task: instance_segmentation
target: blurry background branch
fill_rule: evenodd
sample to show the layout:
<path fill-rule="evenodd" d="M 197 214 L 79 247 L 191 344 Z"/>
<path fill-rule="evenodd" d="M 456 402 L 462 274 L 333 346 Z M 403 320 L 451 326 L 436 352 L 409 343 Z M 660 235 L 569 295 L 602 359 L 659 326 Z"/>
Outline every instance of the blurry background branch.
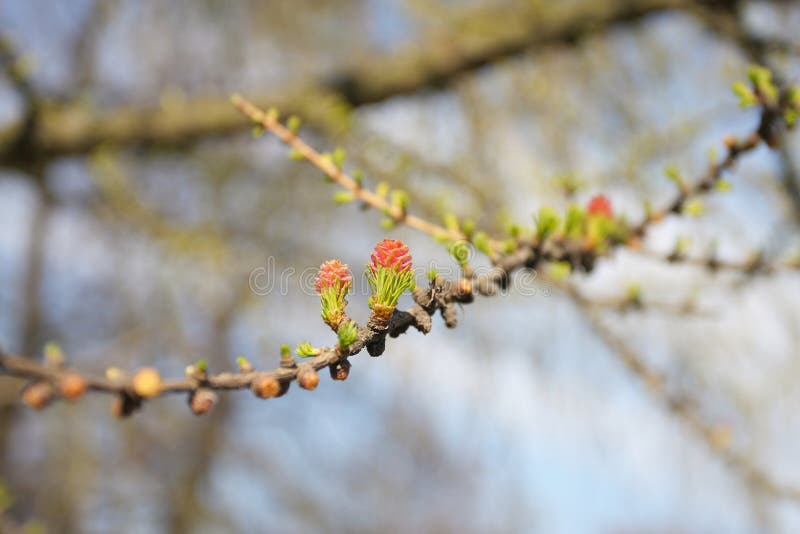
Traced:
<path fill-rule="evenodd" d="M 712 453 L 729 465 L 741 476 L 744 484 L 749 485 L 757 492 L 774 498 L 800 502 L 800 489 L 776 481 L 759 466 L 754 464 L 750 456 L 735 449 L 735 437 L 730 427 L 723 422 L 708 421 L 702 412 L 703 404 L 692 392 L 669 385 L 669 378 L 652 367 L 646 358 L 641 355 L 626 342 L 623 335 L 616 333 L 610 323 L 610 317 L 603 313 L 603 305 L 596 300 L 581 294 L 573 284 L 556 282 L 556 285 L 564 291 L 584 313 L 596 334 L 608 347 L 612 355 L 640 382 L 641 386 L 706 444 Z"/>
<path fill-rule="evenodd" d="M 341 128 L 337 110 L 379 102 L 398 95 L 446 86 L 460 75 L 532 48 L 574 42 L 594 32 L 607 30 L 613 24 L 634 22 L 656 11 L 685 8 L 706 3 L 683 0 L 646 0 L 635 2 L 623 0 L 600 1 L 550 4 L 543 8 L 534 3 L 527 8 L 480 7 L 466 12 L 456 11 L 440 32 L 394 54 L 362 59 L 356 67 L 318 81 L 288 87 L 284 90 L 253 97 L 254 104 L 265 106 L 274 105 L 288 113 L 299 113 L 322 130 L 335 131 Z M 181 147 L 199 138 L 240 131 L 240 122 L 225 97 L 206 96 L 193 98 L 177 106 L 158 109 L 131 107 L 91 110 L 78 103 L 37 105 L 36 110 L 40 120 L 26 128 L 25 124 L 12 126 L 0 131 L 0 165 L 23 167 L 59 156 L 86 153 L 101 144 L 120 145 L 152 145 Z M 24 135 L 25 151 L 19 150 Z M 708 0 L 715 6 L 726 3 Z M 327 101 L 331 106 L 318 105 Z"/>

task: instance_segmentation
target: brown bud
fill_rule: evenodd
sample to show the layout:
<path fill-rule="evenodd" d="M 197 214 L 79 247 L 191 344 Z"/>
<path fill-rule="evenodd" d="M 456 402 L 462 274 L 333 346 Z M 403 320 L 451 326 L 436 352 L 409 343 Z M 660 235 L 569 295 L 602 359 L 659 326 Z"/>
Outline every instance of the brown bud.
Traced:
<path fill-rule="evenodd" d="M 460 300 L 464 302 L 472 301 L 473 293 L 473 287 L 470 278 L 463 277 L 458 280 L 457 287 L 457 294 Z"/>
<path fill-rule="evenodd" d="M 343 359 L 330 365 L 329 367 L 330 375 L 333 380 L 343 381 L 347 379 L 349 375 L 351 364 L 348 359 Z"/>
<path fill-rule="evenodd" d="M 297 379 L 299 385 L 303 388 L 309 390 L 314 390 L 318 385 L 320 379 L 318 373 L 312 367 L 308 366 L 303 366 L 303 368 L 298 372 Z"/>
<path fill-rule="evenodd" d="M 206 388 L 201 388 L 192 392 L 189 397 L 189 405 L 192 412 L 196 415 L 200 415 L 205 414 L 211 411 L 218 401 L 218 396 L 214 391 Z"/>
<path fill-rule="evenodd" d="M 718 450 L 723 451 L 729 448 L 733 440 L 733 433 L 732 429 L 729 425 L 721 424 L 716 424 L 707 433 L 708 440 L 712 447 Z"/>
<path fill-rule="evenodd" d="M 763 138 L 768 147 L 775 149 L 781 145 L 781 136 L 771 131 L 769 135 L 764 135 Z"/>
<path fill-rule="evenodd" d="M 63 374 L 59 381 L 60 392 L 63 397 L 70 400 L 75 400 L 82 396 L 85 392 L 88 386 L 87 381 L 78 373 L 74 371 L 68 371 Z"/>
<path fill-rule="evenodd" d="M 631 236 L 628 240 L 626 244 L 628 247 L 634 250 L 639 250 L 642 246 L 642 242 L 640 237 L 636 236 Z"/>
<path fill-rule="evenodd" d="M 114 417 L 121 418 L 129 414 L 123 414 L 124 396 L 116 396 L 113 400 L 111 406 L 111 412 Z"/>
<path fill-rule="evenodd" d="M 160 375 L 157 369 L 151 367 L 147 367 L 139 370 L 134 376 L 132 382 L 134 392 L 142 398 L 151 398 L 156 396 L 160 393 L 161 381 Z"/>
<path fill-rule="evenodd" d="M 367 325 L 372 330 L 378 332 L 382 332 L 388 329 L 391 317 L 395 310 L 395 307 L 391 307 L 377 304 L 373 306 Z"/>
<path fill-rule="evenodd" d="M 269 375 L 261 375 L 252 382 L 251 388 L 255 395 L 261 398 L 270 398 L 278 396 L 281 394 L 281 383 L 275 378 Z"/>
<path fill-rule="evenodd" d="M 724 144 L 729 150 L 734 148 L 737 144 L 737 140 L 735 136 L 731 134 L 727 134 L 723 139 Z"/>
<path fill-rule="evenodd" d="M 284 395 L 288 392 L 291 382 L 287 380 L 281 380 L 280 382 L 279 380 L 280 386 L 280 390 L 276 397 L 280 397 Z"/>
<path fill-rule="evenodd" d="M 368 343 L 366 347 L 368 352 L 370 356 L 374 357 L 378 357 L 384 353 L 385 349 L 385 336 L 381 336 L 373 341 Z"/>
<path fill-rule="evenodd" d="M 111 407 L 111 412 L 115 417 L 120 418 L 128 417 L 141 406 L 141 400 L 126 393 L 121 393 L 115 397 Z"/>
<path fill-rule="evenodd" d="M 52 385 L 49 382 L 41 381 L 29 383 L 22 391 L 22 401 L 29 406 L 35 409 L 39 410 L 43 409 L 47 406 L 54 400 L 56 392 Z"/>

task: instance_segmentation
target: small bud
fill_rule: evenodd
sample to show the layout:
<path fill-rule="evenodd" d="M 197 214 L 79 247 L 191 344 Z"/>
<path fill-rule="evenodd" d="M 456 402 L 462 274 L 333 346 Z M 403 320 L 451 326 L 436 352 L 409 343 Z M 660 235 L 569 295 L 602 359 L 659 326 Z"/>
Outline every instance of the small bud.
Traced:
<path fill-rule="evenodd" d="M 110 367 L 105 370 L 105 376 L 109 381 L 118 383 L 124 379 L 124 373 L 120 368 L 116 367 Z"/>
<path fill-rule="evenodd" d="M 151 398 L 157 396 L 160 392 L 161 382 L 161 378 L 157 369 L 151 367 L 147 367 L 139 370 L 134 376 L 132 381 L 134 393 L 143 398 Z"/>
<path fill-rule="evenodd" d="M 464 297 L 472 295 L 472 282 L 467 278 L 460 278 L 457 287 L 457 291 L 458 295 Z"/>
<path fill-rule="evenodd" d="M 634 307 L 641 307 L 642 303 L 642 295 L 641 286 L 635 283 L 632 283 L 627 286 L 626 303 L 627 304 Z"/>
<path fill-rule="evenodd" d="M 246 357 L 242 356 L 238 356 L 236 360 L 238 369 L 242 373 L 247 373 L 253 371 L 253 366 Z"/>
<path fill-rule="evenodd" d="M 739 105 L 742 107 L 747 107 L 758 104 L 758 99 L 754 92 L 743 82 L 739 81 L 734 83 L 732 87 L 733 92 L 739 99 Z"/>
<path fill-rule="evenodd" d="M 64 365 L 65 357 L 60 345 L 54 342 L 49 342 L 45 344 L 43 352 L 46 364 L 55 367 L 60 367 Z"/>
<path fill-rule="evenodd" d="M 331 157 L 332 161 L 337 168 L 341 170 L 343 166 L 346 159 L 346 154 L 345 150 L 338 146 L 334 151 Z"/>
<path fill-rule="evenodd" d="M 427 277 L 430 282 L 433 282 L 436 278 L 438 276 L 438 272 L 436 268 L 432 266 L 427 272 Z"/>
<path fill-rule="evenodd" d="M 333 194 L 333 199 L 334 203 L 341 205 L 349 203 L 355 200 L 355 196 L 352 192 L 346 191 L 338 191 Z"/>
<path fill-rule="evenodd" d="M 476 249 L 488 256 L 493 256 L 493 251 L 491 250 L 490 241 L 488 235 L 484 232 L 476 232 L 472 238 L 472 242 Z"/>
<path fill-rule="evenodd" d="M 798 119 L 800 119 L 800 112 L 794 109 L 789 108 L 785 110 L 783 116 L 785 124 L 788 129 L 794 129 L 798 122 Z"/>
<path fill-rule="evenodd" d="M 302 122 L 300 118 L 295 115 L 293 115 L 288 118 L 287 123 L 287 127 L 292 133 L 296 134 L 300 127 Z"/>
<path fill-rule="evenodd" d="M 726 148 L 730 150 L 737 146 L 737 139 L 734 135 L 730 134 L 727 134 L 723 139 L 723 143 L 726 147 Z"/>
<path fill-rule="evenodd" d="M 385 337 L 381 336 L 372 342 L 367 344 L 366 348 L 369 355 L 373 357 L 377 357 L 384 353 L 385 349 Z"/>
<path fill-rule="evenodd" d="M 265 374 L 256 378 L 251 384 L 251 388 L 255 395 L 264 399 L 278 396 L 281 391 L 281 383 L 271 375 Z"/>
<path fill-rule="evenodd" d="M 291 384 L 291 381 L 287 380 L 283 380 L 279 381 L 280 386 L 280 390 L 276 397 L 281 397 L 287 393 Z"/>
<path fill-rule="evenodd" d="M 407 210 L 409 200 L 406 192 L 402 190 L 394 190 L 391 194 L 391 204 L 396 207 L 404 214 Z"/>
<path fill-rule="evenodd" d="M 547 271 L 549 275 L 554 281 L 559 282 L 564 280 L 569 277 L 572 272 L 572 267 L 569 261 L 560 261 L 551 263 L 547 267 Z"/>
<path fill-rule="evenodd" d="M 292 368 L 296 367 L 296 363 L 292 355 L 291 348 L 288 344 L 282 344 L 280 348 L 280 366 L 283 368 Z"/>
<path fill-rule="evenodd" d="M 125 393 L 118 394 L 113 401 L 111 407 L 111 412 L 115 417 L 120 418 L 128 417 L 136 410 L 141 407 L 141 400 Z"/>
<path fill-rule="evenodd" d="M 207 361 L 203 359 L 198 361 L 194 364 L 187 366 L 184 371 L 185 377 L 198 380 L 203 380 L 207 378 Z"/>
<path fill-rule="evenodd" d="M 330 365 L 329 367 L 330 375 L 333 380 L 342 381 L 346 380 L 348 378 L 351 367 L 351 363 L 347 359 L 343 359 Z"/>
<path fill-rule="evenodd" d="M 443 215 L 443 222 L 446 228 L 452 232 L 460 232 L 460 227 L 457 216 L 453 212 L 448 212 Z"/>
<path fill-rule="evenodd" d="M 309 390 L 314 390 L 318 385 L 320 379 L 318 374 L 316 370 L 309 366 L 303 366 L 298 373 L 297 378 L 298 384 L 303 388 Z"/>
<path fill-rule="evenodd" d="M 347 351 L 350 346 L 358 340 L 358 325 L 353 321 L 348 321 L 340 326 L 337 331 L 338 342 L 340 347 L 343 351 Z"/>
<path fill-rule="evenodd" d="M 636 236 L 631 236 L 626 243 L 626 247 L 627 246 L 633 250 L 640 250 L 642 246 L 642 241 L 640 237 Z"/>
<path fill-rule="evenodd" d="M 580 189 L 583 184 L 581 180 L 577 178 L 574 174 L 568 173 L 562 173 L 554 177 L 555 185 L 561 189 L 567 197 L 571 197 Z"/>
<path fill-rule="evenodd" d="M 688 201 L 684 204 L 682 212 L 688 216 L 697 217 L 703 214 L 705 210 L 702 200 L 697 198 L 693 198 Z"/>
<path fill-rule="evenodd" d="M 37 410 L 41 410 L 48 406 L 55 398 L 56 393 L 53 387 L 49 382 L 41 381 L 29 383 L 22 391 L 22 401 L 29 406 Z"/>
<path fill-rule="evenodd" d="M 74 371 L 68 371 L 62 375 L 59 381 L 59 386 L 61 394 L 65 399 L 74 400 L 82 396 L 85 392 L 88 386 L 87 381 L 78 373 Z"/>
<path fill-rule="evenodd" d="M 687 190 L 685 183 L 677 167 L 671 165 L 664 168 L 664 172 L 666 177 L 677 185 L 681 191 L 685 193 Z"/>
<path fill-rule="evenodd" d="M 476 228 L 476 224 L 474 220 L 469 218 L 462 221 L 462 231 L 468 238 L 472 236 Z"/>
<path fill-rule="evenodd" d="M 777 102 L 778 96 L 778 90 L 772 80 L 772 73 L 768 68 L 758 65 L 751 65 L 748 70 L 748 76 L 758 96 L 763 100 L 765 105 L 773 105 Z M 759 102 L 757 98 L 756 103 Z"/>
<path fill-rule="evenodd" d="M 800 111 L 800 86 L 793 86 L 788 89 L 786 98 L 788 105 L 799 111 Z"/>
<path fill-rule="evenodd" d="M 320 349 L 314 347 L 308 342 L 301 342 L 297 344 L 295 351 L 297 355 L 303 358 L 312 357 L 316 356 L 320 354 Z"/>
<path fill-rule="evenodd" d="M 462 268 L 466 266 L 469 259 L 470 253 L 470 249 L 466 242 L 462 241 L 458 241 L 451 243 L 448 247 L 448 251 L 451 255 L 459 264 Z"/>
<path fill-rule="evenodd" d="M 712 426 L 707 433 L 708 440 L 712 447 L 719 451 L 723 451 L 729 449 L 733 440 L 733 431 L 729 425 L 721 424 L 717 424 Z"/>
<path fill-rule="evenodd" d="M 117 395 L 112 402 L 110 411 L 114 417 L 121 418 L 130 414 L 128 413 L 124 413 L 125 397 L 124 395 Z"/>
<path fill-rule="evenodd" d="M 733 189 L 729 180 L 723 179 L 718 179 L 715 183 L 715 190 L 719 192 L 729 192 Z"/>
<path fill-rule="evenodd" d="M 583 237 L 584 228 L 586 220 L 586 214 L 581 207 L 576 204 L 570 204 L 567 208 L 567 213 L 564 219 L 564 233 L 571 237 Z"/>
<path fill-rule="evenodd" d="M 302 161 L 306 158 L 305 157 L 302 152 L 296 149 L 291 149 L 289 153 L 289 158 L 294 161 Z"/>
<path fill-rule="evenodd" d="M 189 403 L 191 411 L 196 415 L 200 415 L 205 414 L 211 411 L 218 401 L 218 396 L 214 391 L 206 388 L 201 388 L 189 394 Z"/>
<path fill-rule="evenodd" d="M 673 253 L 683 258 L 685 256 L 691 245 L 691 241 L 688 237 L 682 236 L 676 239 L 674 248 Z"/>
<path fill-rule="evenodd" d="M 560 224 L 560 218 L 555 209 L 548 206 L 544 206 L 540 208 L 537 218 L 536 216 L 536 232 L 539 239 L 543 240 L 556 231 Z"/>
<path fill-rule="evenodd" d="M 389 184 L 386 182 L 379 182 L 376 187 L 375 194 L 379 197 L 384 199 L 388 196 L 390 188 Z"/>

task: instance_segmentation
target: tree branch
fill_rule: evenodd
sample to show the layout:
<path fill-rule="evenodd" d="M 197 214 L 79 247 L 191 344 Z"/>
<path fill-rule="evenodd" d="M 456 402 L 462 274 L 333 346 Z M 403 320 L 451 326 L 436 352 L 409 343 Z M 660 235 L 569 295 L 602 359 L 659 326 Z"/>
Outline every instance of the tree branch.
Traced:
<path fill-rule="evenodd" d="M 338 123 L 340 105 L 356 107 L 382 101 L 394 96 L 447 86 L 459 77 L 505 57 L 516 55 L 532 48 L 562 43 L 571 43 L 583 35 L 602 30 L 614 24 L 635 22 L 650 14 L 664 10 L 686 8 L 697 3 L 686 0 L 642 0 L 635 2 L 623 0 L 591 1 L 576 3 L 547 3 L 545 7 L 507 8 L 485 7 L 458 14 L 450 24 L 451 29 L 442 31 L 393 55 L 378 55 L 366 58 L 357 66 L 330 77 L 255 98 L 255 103 L 275 105 L 288 112 L 301 114 L 317 126 L 335 131 L 342 127 Z M 137 107 L 123 107 L 107 110 L 91 110 L 77 103 L 53 107 L 39 106 L 39 119 L 25 141 L 25 150 L 18 150 L 24 126 L 17 123 L 0 131 L 0 165 L 25 167 L 33 161 L 89 152 L 100 144 L 182 146 L 201 138 L 241 131 L 241 122 L 224 97 L 197 97 L 174 109 L 144 109 Z M 319 106 L 322 101 L 333 102 L 333 106 Z M 700 3 L 719 3 L 710 0 Z"/>
<path fill-rule="evenodd" d="M 557 235 L 547 238 L 519 239 L 514 249 L 491 255 L 494 266 L 490 271 L 477 274 L 467 265 L 462 265 L 462 279 L 454 284 L 436 276 L 426 290 L 418 288 L 413 293 L 415 305 L 406 311 L 393 311 L 387 326 L 377 325 L 372 321 L 358 329 L 357 340 L 344 349 L 338 345 L 318 349 L 314 357 L 300 365 L 291 358 L 282 360 L 282 366 L 272 371 L 255 371 L 248 365 L 236 373 L 207 374 L 205 369 L 191 369 L 185 378 L 162 381 L 156 372 L 146 395 L 137 386 L 137 374 L 133 378 L 121 376 L 107 377 L 86 376 L 58 365 L 42 364 L 0 351 L 0 373 L 31 379 L 40 386 L 39 397 L 44 398 L 43 406 L 55 397 L 57 388 L 67 398 L 80 396 L 86 389 L 118 395 L 117 414 L 127 415 L 140 406 L 144 399 L 172 393 L 188 393 L 194 413 L 206 413 L 216 402 L 216 397 L 207 392 L 251 388 L 258 396 L 269 397 L 283 395 L 291 382 L 296 380 L 307 389 L 313 389 L 318 381 L 316 371 L 329 366 L 333 378 L 345 379 L 349 371 L 348 358 L 366 349 L 373 357 L 384 353 L 386 336 L 396 337 L 412 327 L 426 334 L 431 329 L 431 316 L 439 310 L 448 327 L 456 326 L 455 304 L 473 302 L 473 286 L 479 294 L 493 295 L 507 285 L 510 273 L 521 268 L 534 268 L 543 262 L 568 261 L 572 265 L 591 272 L 596 258 L 605 252 L 584 242 Z M 397 221 L 440 239 L 464 240 L 468 237 L 460 231 L 441 227 L 407 214 L 404 205 L 389 204 L 383 197 L 361 187 L 360 183 L 342 171 L 340 162 L 320 153 L 300 139 L 291 128 L 285 127 L 278 121 L 277 112 L 264 112 L 238 95 L 231 98 L 235 107 L 253 121 L 275 135 L 341 187 L 368 205 L 379 209 Z M 776 111 L 765 104 L 757 129 L 743 140 L 727 139 L 728 154 L 721 162 L 713 163 L 702 177 L 693 184 L 680 184 L 678 196 L 662 210 L 652 213 L 633 228 L 633 239 L 610 241 L 611 247 L 638 245 L 638 240 L 651 225 L 663 219 L 666 214 L 679 211 L 690 196 L 709 192 L 724 170 L 731 168 L 740 156 L 754 149 L 761 142 L 764 132 L 773 130 L 770 121 L 776 120 Z M 202 403 L 193 401 L 202 392 Z"/>
<path fill-rule="evenodd" d="M 595 331 L 611 350 L 614 355 L 629 371 L 643 382 L 649 392 L 704 442 L 714 454 L 718 456 L 743 477 L 746 482 L 771 497 L 789 500 L 800 501 L 800 489 L 779 483 L 774 480 L 744 454 L 730 447 L 730 431 L 724 427 L 707 422 L 696 410 L 697 401 L 685 395 L 678 396 L 668 394 L 665 390 L 666 378 L 649 367 L 647 363 L 618 336 L 604 324 L 596 306 L 573 291 L 568 291 L 569 295 L 586 310 L 591 324 Z"/>

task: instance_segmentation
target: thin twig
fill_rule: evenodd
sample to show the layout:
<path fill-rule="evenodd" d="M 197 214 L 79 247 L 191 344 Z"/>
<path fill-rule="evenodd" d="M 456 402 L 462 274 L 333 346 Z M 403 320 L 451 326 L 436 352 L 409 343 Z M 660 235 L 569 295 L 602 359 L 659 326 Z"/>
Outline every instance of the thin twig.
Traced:
<path fill-rule="evenodd" d="M 454 240 L 463 240 L 467 237 L 462 232 L 450 230 L 413 215 L 407 214 L 400 207 L 390 204 L 387 200 L 368 189 L 360 186 L 356 180 L 305 142 L 289 129 L 282 125 L 276 117 L 263 111 L 239 95 L 234 95 L 231 99 L 232 104 L 255 123 L 265 128 L 321 171 L 329 178 L 345 190 L 350 192 L 359 200 L 370 206 L 379 210 L 399 223 L 403 224 L 436 238 Z"/>

